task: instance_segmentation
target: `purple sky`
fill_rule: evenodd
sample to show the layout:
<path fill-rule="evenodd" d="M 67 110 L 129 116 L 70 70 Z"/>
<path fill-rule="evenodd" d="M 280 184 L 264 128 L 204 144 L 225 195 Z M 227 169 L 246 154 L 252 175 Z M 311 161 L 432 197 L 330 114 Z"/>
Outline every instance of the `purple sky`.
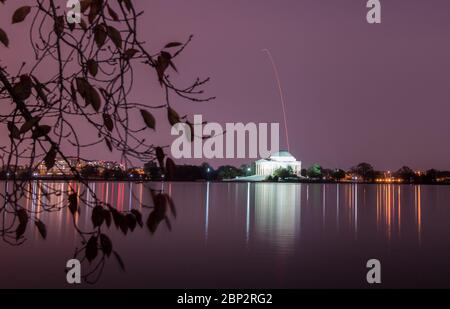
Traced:
<path fill-rule="evenodd" d="M 142 21 L 141 38 L 156 49 L 168 42 L 184 40 L 190 33 L 195 35 L 194 41 L 177 63 L 183 82 L 198 76 L 210 76 L 212 80 L 206 89 L 209 95 L 218 96 L 214 102 L 198 104 L 177 102 L 177 110 L 181 113 L 202 113 L 207 120 L 217 122 L 282 122 L 282 113 L 278 94 L 270 64 L 261 49 L 270 49 L 278 65 L 287 103 L 288 121 L 292 153 L 307 166 L 316 162 L 328 167 L 348 168 L 362 161 L 369 161 L 378 169 L 396 169 L 404 164 L 421 169 L 432 167 L 450 170 L 450 120 L 450 2 L 446 0 L 408 0 L 382 1 L 382 25 L 368 25 L 365 19 L 367 9 L 363 0 L 188 0 L 139 1 L 146 14 Z M 161 91 L 153 75 L 149 77 L 148 70 L 137 70 L 138 82 L 134 96 L 138 99 L 156 105 L 162 101 Z M 26 49 L 27 41 L 19 40 L 21 31 L 14 26 L 18 37 L 10 35 L 11 47 L 8 51 L 1 50 L 1 62 L 15 69 L 20 63 L 17 51 Z M 5 9 L 0 5 L 0 28 L 13 29 L 9 24 L 11 12 L 19 1 L 9 1 Z M 167 129 L 154 137 L 155 141 L 167 145 L 171 140 Z M 243 163 L 247 160 L 216 161 L 214 165 Z M 102 158 L 111 156 L 102 148 Z M 99 150 L 95 149 L 87 155 L 99 154 Z"/>

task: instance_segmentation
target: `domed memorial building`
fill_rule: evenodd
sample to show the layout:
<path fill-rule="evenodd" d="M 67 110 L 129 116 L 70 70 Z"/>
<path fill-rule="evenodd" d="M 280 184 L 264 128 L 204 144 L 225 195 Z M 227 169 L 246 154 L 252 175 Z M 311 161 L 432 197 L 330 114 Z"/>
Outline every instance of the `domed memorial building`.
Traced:
<path fill-rule="evenodd" d="M 285 169 L 292 168 L 293 172 L 298 176 L 300 176 L 302 163 L 296 160 L 296 158 L 291 155 L 288 151 L 280 151 L 272 155 L 267 159 L 259 160 L 255 162 L 255 171 L 257 176 L 269 176 L 273 175 L 276 170 L 281 168 Z"/>

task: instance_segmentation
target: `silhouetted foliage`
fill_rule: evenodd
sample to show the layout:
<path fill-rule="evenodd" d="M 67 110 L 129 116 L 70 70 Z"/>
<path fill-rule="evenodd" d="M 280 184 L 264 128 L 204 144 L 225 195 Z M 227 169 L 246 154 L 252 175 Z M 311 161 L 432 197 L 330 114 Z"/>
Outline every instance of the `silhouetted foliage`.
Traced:
<path fill-rule="evenodd" d="M 234 179 L 238 177 L 244 176 L 244 174 L 241 169 L 237 168 L 236 167 L 227 165 L 228 166 L 222 166 L 217 169 L 217 172 L 216 170 L 218 180 Z"/>
<path fill-rule="evenodd" d="M 332 178 L 337 181 L 340 181 L 346 177 L 346 172 L 344 170 L 340 169 L 335 169 L 332 174 Z"/>
<path fill-rule="evenodd" d="M 364 163 L 366 162 L 362 163 L 361 163 L 356 166 L 351 168 L 351 172 L 360 177 L 365 181 L 373 181 L 375 177 L 375 171 L 373 167 L 368 163 Z"/>
<path fill-rule="evenodd" d="M 424 181 L 428 183 L 434 183 L 436 182 L 439 175 L 439 173 L 438 171 L 434 169 L 429 169 L 431 170 L 427 170 L 424 179 Z"/>
<path fill-rule="evenodd" d="M 416 175 L 414 171 L 410 168 L 406 166 L 404 166 L 394 173 L 394 177 L 401 179 L 406 182 L 414 182 L 416 178 Z"/>
<path fill-rule="evenodd" d="M 279 181 L 279 179 L 284 180 L 290 178 L 294 178 L 298 177 L 294 174 L 292 167 L 287 167 L 289 168 L 280 168 L 276 170 L 275 171 L 273 176 L 277 178 Z"/>
<path fill-rule="evenodd" d="M 311 178 L 315 179 L 322 178 L 322 167 L 320 165 L 316 164 L 315 164 L 308 169 L 307 174 L 308 177 Z"/>
<path fill-rule="evenodd" d="M 189 123 L 188 116 L 178 114 L 170 98 L 175 97 L 192 102 L 209 101 L 210 97 L 203 98 L 201 87 L 209 80 L 196 78 L 192 84 L 179 87 L 171 80 L 169 73 L 178 72 L 175 62 L 192 40 L 192 36 L 181 42 L 170 42 L 155 50 L 149 50 L 141 39 L 138 23 L 143 13 L 138 10 L 138 0 L 81 0 L 82 19 L 80 24 L 69 24 L 65 17 L 65 5 L 61 6 L 54 1 L 2 1 L 0 5 L 16 6 L 11 20 L 15 27 L 29 27 L 29 47 L 33 54 L 33 59 L 26 60 L 17 72 L 12 72 L 8 67 L 0 66 L 0 102 L 2 109 L 0 124 L 9 134 L 9 139 L 0 145 L 3 179 L 7 179 L 12 189 L 3 193 L 0 214 L 12 215 L 11 223 L 0 222 L 0 235 L 3 240 L 13 245 L 20 245 L 25 241 L 24 234 L 31 221 L 42 237 L 46 237 L 46 225 L 31 215 L 36 211 L 27 208 L 20 203 L 26 195 L 33 174 L 37 172 L 38 165 L 43 162 L 48 170 L 53 169 L 58 158 L 64 161 L 73 173 L 72 177 L 84 185 L 86 178 L 100 176 L 97 168 L 87 166 L 80 173 L 72 163 L 82 159 L 81 153 L 93 146 L 102 145 L 108 151 L 120 153 L 123 162 L 130 166 L 135 159 L 144 162 L 156 162 L 164 174 L 174 174 L 175 164 L 171 159 L 166 157 L 164 149 L 153 144 L 148 135 L 157 130 L 160 120 L 153 115 L 154 110 L 163 110 L 170 125 L 180 122 Z M 143 225 L 142 215 L 136 211 L 120 212 L 111 205 L 101 203 L 88 184 L 83 187 L 85 192 L 78 192 L 69 181 L 66 192 L 58 192 L 39 183 L 39 189 L 43 195 L 59 194 L 67 196 L 63 205 L 44 205 L 46 212 L 68 208 L 74 217 L 73 223 L 81 238 L 83 246 L 74 255 L 93 264 L 91 272 L 84 276 L 86 281 L 93 282 L 102 269 L 106 258 L 114 256 L 122 269 L 124 264 L 109 238 L 103 230 L 104 225 L 111 226 L 111 222 L 125 234 Z M 135 102 L 130 96 L 134 89 L 134 72 L 139 67 L 147 68 L 149 73 L 155 76 L 166 101 L 155 106 L 145 102 Z M 166 193 L 151 190 L 153 205 L 147 206 L 153 210 L 147 221 L 148 228 L 153 234 L 161 220 L 170 225 L 167 209 L 175 213 L 174 203 Z M 74 218 L 84 207 L 92 209 L 92 230 L 82 231 Z M 9 47 L 13 48 L 22 37 L 10 36 L 1 25 L 8 21 L 2 20 L 0 24 L 0 50 Z M 77 132 L 80 126 L 91 128 L 92 132 L 89 136 L 82 136 Z M 26 179 L 20 179 L 17 166 L 26 166 Z M 102 175 L 108 179 L 109 170 Z"/>

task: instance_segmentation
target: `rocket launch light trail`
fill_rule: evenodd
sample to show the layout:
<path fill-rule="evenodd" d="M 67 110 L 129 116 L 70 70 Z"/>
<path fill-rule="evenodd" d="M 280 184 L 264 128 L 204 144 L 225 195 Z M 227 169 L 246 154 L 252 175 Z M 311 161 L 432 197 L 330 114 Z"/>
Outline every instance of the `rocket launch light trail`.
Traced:
<path fill-rule="evenodd" d="M 268 56 L 271 62 L 275 76 L 276 79 L 279 92 L 282 105 L 285 129 L 286 136 L 286 140 L 288 151 L 290 151 L 290 145 L 288 133 L 288 129 L 286 112 L 286 108 L 283 90 L 280 79 L 279 72 L 273 57 L 269 49 L 264 49 L 261 51 L 267 53 Z"/>

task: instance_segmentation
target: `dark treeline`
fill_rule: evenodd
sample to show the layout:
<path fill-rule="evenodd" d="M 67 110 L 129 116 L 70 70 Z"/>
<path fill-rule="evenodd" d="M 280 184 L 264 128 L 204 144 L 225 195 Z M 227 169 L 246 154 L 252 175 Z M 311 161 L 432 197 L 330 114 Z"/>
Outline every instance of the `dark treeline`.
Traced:
<path fill-rule="evenodd" d="M 207 163 L 198 166 L 192 165 L 178 165 L 175 170 L 173 175 L 170 178 L 162 174 L 157 165 L 151 163 L 144 165 L 144 170 L 150 179 L 159 180 L 166 178 L 167 180 L 178 181 L 219 181 L 233 179 L 240 177 L 249 176 L 253 175 L 253 168 L 250 166 L 244 165 L 239 168 L 229 165 L 220 167 L 215 169 Z"/>
<path fill-rule="evenodd" d="M 363 162 L 351 168 L 347 171 L 340 169 L 329 169 L 323 168 L 319 165 L 314 165 L 308 169 L 302 170 L 302 177 L 313 180 L 332 181 L 338 182 L 343 181 L 356 181 L 369 183 L 380 182 L 395 182 L 406 183 L 429 184 L 450 184 L 450 171 L 442 171 L 434 169 L 430 169 L 426 171 L 416 171 L 406 165 L 395 171 L 382 171 L 376 170 L 371 164 Z"/>
<path fill-rule="evenodd" d="M 333 169 L 324 168 L 317 164 L 313 165 L 307 169 L 302 169 L 300 176 L 294 174 L 291 169 L 279 169 L 271 176 L 267 177 L 266 181 L 277 182 L 277 181 L 302 182 L 364 182 L 368 183 L 383 182 L 396 182 L 407 183 L 430 184 L 450 184 L 450 171 L 440 171 L 435 169 L 431 169 L 423 172 L 414 170 L 406 166 L 402 167 L 395 172 L 375 170 L 371 164 L 367 163 L 361 163 L 347 170 L 337 168 Z M 237 167 L 228 165 L 219 167 L 215 169 L 207 163 L 204 163 L 198 166 L 190 165 L 181 165 L 177 167 L 172 178 L 166 180 L 179 181 L 213 181 L 232 180 L 238 178 L 255 175 L 255 167 L 252 165 L 244 165 Z M 148 164 L 144 169 L 150 179 L 163 179 L 164 177 L 159 169 L 156 165 Z"/>
<path fill-rule="evenodd" d="M 443 171 L 432 169 L 425 171 L 416 171 L 405 165 L 396 171 L 378 171 L 370 163 L 361 163 L 346 171 L 338 168 L 334 169 L 324 168 L 317 164 L 302 170 L 300 175 L 295 175 L 291 168 L 276 170 L 273 175 L 267 177 L 265 181 L 274 182 L 355 182 L 373 183 L 388 182 L 426 184 L 450 184 L 450 171 Z M 101 170 L 92 166 L 86 166 L 78 172 L 85 179 L 99 180 L 158 181 L 164 180 L 173 181 L 215 181 L 232 180 L 255 175 L 255 165 L 243 165 L 239 167 L 228 165 L 215 168 L 207 163 L 199 165 L 180 165 L 176 167 L 172 175 L 165 175 L 156 163 L 152 162 L 144 165 L 143 169 L 132 168 L 127 170 L 115 169 L 107 169 Z M 0 180 L 13 179 L 70 179 L 70 176 L 41 176 L 30 170 L 25 169 L 7 170 L 2 169 L 0 173 Z"/>

